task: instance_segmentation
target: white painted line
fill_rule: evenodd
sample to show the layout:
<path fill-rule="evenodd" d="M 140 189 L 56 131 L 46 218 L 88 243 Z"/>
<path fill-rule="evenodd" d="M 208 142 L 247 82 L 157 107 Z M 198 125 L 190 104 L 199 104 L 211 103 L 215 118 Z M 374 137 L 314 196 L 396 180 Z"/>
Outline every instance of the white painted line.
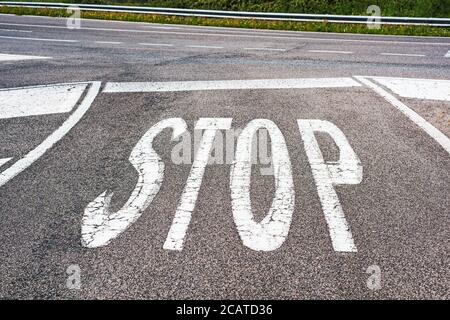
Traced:
<path fill-rule="evenodd" d="M 367 77 L 355 76 L 359 81 L 372 89 L 386 100 L 415 123 L 421 128 L 430 136 L 434 139 L 450 154 L 450 139 L 436 128 L 424 119 L 418 114 L 396 98 L 392 95 L 373 82 L 368 80 Z"/>
<path fill-rule="evenodd" d="M 308 52 L 315 53 L 328 53 L 345 54 L 352 54 L 355 52 L 347 51 L 341 51 L 325 50 L 308 50 Z"/>
<path fill-rule="evenodd" d="M 12 159 L 11 156 L 10 158 L 6 158 L 0 159 L 0 167 Z"/>
<path fill-rule="evenodd" d="M 193 48 L 197 48 L 214 49 L 222 49 L 225 47 L 218 46 L 214 46 L 198 45 L 189 45 L 186 47 Z"/>
<path fill-rule="evenodd" d="M 225 37 L 259 38 L 268 39 L 276 39 L 297 40 L 308 41 L 331 42 L 373 43 L 398 44 L 415 45 L 438 46 L 449 46 L 449 43 L 441 42 L 404 41 L 375 40 L 363 39 L 328 38 L 320 38 L 296 36 L 282 36 L 264 35 L 242 34 L 212 33 L 188 32 L 157 31 L 152 30 L 130 29 L 101 28 L 87 27 L 82 27 L 81 30 L 107 31 L 116 32 L 145 33 L 163 34 L 203 36 L 207 36 L 216 37 L 220 36 Z M 65 26 L 46 25 L 38 24 L 22 24 L 0 23 L 0 25 L 6 25 L 11 26 L 11 25 L 31 27 L 42 28 L 49 28 L 53 29 L 57 28 L 64 29 L 68 28 Z"/>
<path fill-rule="evenodd" d="M 437 80 L 425 79 L 403 78 L 377 77 L 369 77 L 373 80 L 386 87 L 399 96 L 407 98 L 424 99 L 446 101 L 450 101 L 450 80 Z"/>
<path fill-rule="evenodd" d="M 100 44 L 122 44 L 122 42 L 106 41 L 95 41 L 95 43 Z"/>
<path fill-rule="evenodd" d="M 14 89 L 6 89 L 0 90 L 0 119 L 50 114 L 54 114 L 70 112 L 74 107 L 87 86 L 87 84 L 75 84 L 73 85 L 59 85 L 38 87 Z"/>
<path fill-rule="evenodd" d="M 234 80 L 212 81 L 188 81 L 166 82 L 108 82 L 105 86 L 103 92 L 111 93 L 130 92 L 161 92 L 184 91 L 211 90 L 226 90 L 249 89 L 294 89 L 317 88 L 326 88 L 357 87 L 362 85 L 351 78 L 344 78 L 310 78 L 288 79 L 275 79 L 253 80 Z"/>
<path fill-rule="evenodd" d="M 146 46 L 158 46 L 169 47 L 173 47 L 173 44 L 159 43 L 139 43 L 139 45 Z"/>
<path fill-rule="evenodd" d="M 446 58 L 450 58 L 450 49 L 445 56 Z"/>
<path fill-rule="evenodd" d="M 0 36 L 0 38 L 11 39 L 27 40 L 32 41 L 38 41 L 57 42 L 62 42 L 73 43 L 80 42 L 77 40 L 73 40 L 57 39 L 39 38 L 22 37 L 4 36 Z"/>
<path fill-rule="evenodd" d="M 27 33 L 31 33 L 34 32 L 30 30 L 26 30 L 12 29 L 4 29 L 0 28 L 0 32 L 3 31 L 8 32 L 12 32 Z"/>
<path fill-rule="evenodd" d="M 254 47 L 256 48 L 244 48 L 244 50 L 248 50 L 263 51 L 286 51 L 286 49 L 270 48 Z"/>
<path fill-rule="evenodd" d="M 4 54 L 0 54 L 0 62 L 3 61 L 15 61 L 26 60 L 45 59 L 53 59 L 50 57 L 38 56 L 20 55 Z M 1 113 L 1 109 L 0 111 Z"/>
<path fill-rule="evenodd" d="M 426 57 L 426 55 L 420 54 L 409 54 L 393 53 L 380 53 L 381 55 L 388 56 L 401 56 L 418 57 Z"/>
<path fill-rule="evenodd" d="M 67 119 L 62 125 L 51 134 L 39 145 L 7 169 L 0 173 L 0 187 L 2 186 L 17 175 L 27 168 L 44 154 L 49 149 L 56 143 L 62 139 L 81 119 L 90 107 L 94 100 L 100 90 L 101 82 L 91 82 L 91 86 L 88 90 L 86 95 L 78 107 Z"/>
<path fill-rule="evenodd" d="M 161 121 L 151 127 L 136 145 L 130 155 L 129 160 L 137 172 L 138 176 L 138 181 L 128 200 L 120 210 L 114 212 L 110 208 L 110 204 L 113 193 L 107 190 L 101 194 L 94 200 L 87 205 L 84 212 L 81 229 L 83 246 L 93 248 L 106 245 L 123 232 L 141 216 L 151 203 L 153 199 L 159 191 L 163 181 L 165 164 L 152 146 L 154 138 L 164 130 L 170 128 L 173 130 L 172 139 L 173 140 L 185 132 L 187 128 L 186 123 L 180 118 L 173 118 Z"/>

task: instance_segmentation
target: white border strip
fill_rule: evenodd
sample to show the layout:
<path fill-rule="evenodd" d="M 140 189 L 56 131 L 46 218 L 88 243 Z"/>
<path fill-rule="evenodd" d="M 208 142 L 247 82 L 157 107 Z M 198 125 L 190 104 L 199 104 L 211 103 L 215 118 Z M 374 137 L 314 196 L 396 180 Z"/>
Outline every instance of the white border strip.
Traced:
<path fill-rule="evenodd" d="M 430 136 L 437 142 L 450 154 L 450 139 L 444 134 L 424 119 L 418 114 L 403 103 L 385 90 L 371 81 L 367 79 L 368 77 L 359 76 L 353 77 L 372 89 L 395 107 L 426 132 Z"/>
<path fill-rule="evenodd" d="M 145 92 L 163 92 L 186 91 L 213 90 L 263 89 L 293 89 L 316 88 L 329 88 L 358 87 L 362 85 L 351 78 L 304 78 L 302 79 L 276 79 L 254 80 L 235 80 L 213 81 L 189 81 L 167 82 L 107 82 L 103 92 L 110 93 Z"/>
<path fill-rule="evenodd" d="M 7 183 L 10 180 L 27 168 L 38 159 L 49 149 L 66 135 L 81 119 L 90 107 L 100 90 L 101 82 L 97 81 L 92 82 L 79 82 L 82 83 L 87 83 L 92 85 L 88 90 L 83 100 L 77 109 L 69 116 L 65 122 L 34 149 L 7 169 L 0 173 L 0 187 Z M 76 84 L 74 83 L 69 83 L 66 85 L 72 84 Z"/>

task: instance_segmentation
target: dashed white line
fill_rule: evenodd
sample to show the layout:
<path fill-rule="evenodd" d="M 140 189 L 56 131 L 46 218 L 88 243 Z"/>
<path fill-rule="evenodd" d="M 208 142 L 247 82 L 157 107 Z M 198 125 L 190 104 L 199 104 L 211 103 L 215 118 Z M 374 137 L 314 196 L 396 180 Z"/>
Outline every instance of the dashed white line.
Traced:
<path fill-rule="evenodd" d="M 108 41 L 95 41 L 95 43 L 100 44 L 122 44 L 122 42 Z"/>
<path fill-rule="evenodd" d="M 51 57 L 38 56 L 20 55 L 4 54 L 0 54 L 0 61 L 14 61 L 25 60 L 44 59 L 51 59 Z"/>
<path fill-rule="evenodd" d="M 58 39 L 40 38 L 21 37 L 7 36 L 0 36 L 0 38 L 11 39 L 25 40 L 34 41 L 41 41 L 56 42 L 60 42 L 75 43 L 79 42 L 78 40 L 74 40 Z"/>
<path fill-rule="evenodd" d="M 365 39 L 356 39 L 334 38 L 318 38 L 298 36 L 284 36 L 262 35 L 243 34 L 219 33 L 210 33 L 188 32 L 179 32 L 165 31 L 147 30 L 125 29 L 105 28 L 82 27 L 81 30 L 109 31 L 114 32 L 148 33 L 163 34 L 185 35 L 208 36 L 216 37 L 220 36 L 225 37 L 238 37 L 255 38 L 299 40 L 306 41 L 337 42 L 374 43 L 400 44 L 423 45 L 428 46 L 432 45 L 437 46 L 448 46 L 449 43 L 442 42 L 408 41 L 375 40 Z M 66 26 L 45 25 L 39 24 L 22 24 L 0 23 L 0 25 L 17 26 L 44 28 L 48 28 L 55 29 L 55 28 L 66 29 Z"/>
<path fill-rule="evenodd" d="M 225 47 L 218 46 L 214 46 L 198 45 L 189 45 L 186 47 L 192 48 L 196 48 L 213 49 L 222 49 Z"/>
<path fill-rule="evenodd" d="M 286 51 L 286 49 L 274 48 L 270 48 L 256 47 L 252 48 L 248 47 L 246 48 L 244 48 L 244 50 L 248 50 L 265 51 Z"/>
<path fill-rule="evenodd" d="M 34 32 L 30 30 L 26 30 L 12 29 L 1 29 L 0 27 L 0 31 L 12 32 L 27 33 L 31 33 Z"/>
<path fill-rule="evenodd" d="M 381 55 L 390 56 L 401 56 L 418 57 L 424 57 L 427 55 L 421 54 L 410 54 L 394 53 L 380 53 Z"/>
<path fill-rule="evenodd" d="M 345 54 L 352 54 L 355 52 L 347 51 L 341 51 L 325 50 L 308 50 L 308 52 L 315 53 L 328 53 Z"/>
<path fill-rule="evenodd" d="M 139 43 L 139 45 L 146 46 L 160 46 L 167 47 L 171 47 L 175 46 L 173 44 L 159 43 Z"/>

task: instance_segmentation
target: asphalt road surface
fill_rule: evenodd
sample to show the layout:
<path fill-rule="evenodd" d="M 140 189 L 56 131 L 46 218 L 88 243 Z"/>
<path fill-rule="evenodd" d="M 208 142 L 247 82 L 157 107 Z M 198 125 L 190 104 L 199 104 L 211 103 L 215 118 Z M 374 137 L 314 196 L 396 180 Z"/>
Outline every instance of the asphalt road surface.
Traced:
<path fill-rule="evenodd" d="M 68 29 L 64 19 L 0 15 L 0 298 L 274 299 L 415 298 L 450 299 L 449 254 L 450 178 L 450 38 L 375 36 L 243 30 L 83 20 L 80 29 Z M 256 162 L 251 159 L 251 146 L 257 145 Z"/>

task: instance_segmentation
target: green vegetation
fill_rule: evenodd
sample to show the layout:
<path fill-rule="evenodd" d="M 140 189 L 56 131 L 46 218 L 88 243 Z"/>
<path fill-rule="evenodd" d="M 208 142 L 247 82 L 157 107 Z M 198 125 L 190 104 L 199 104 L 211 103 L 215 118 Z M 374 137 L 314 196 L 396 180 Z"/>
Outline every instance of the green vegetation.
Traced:
<path fill-rule="evenodd" d="M 379 29 L 370 29 L 364 24 L 347 24 L 320 22 L 300 22 L 278 21 L 271 21 L 240 19 L 224 19 L 204 18 L 188 17 L 168 16 L 145 14 L 123 13 L 88 11 L 81 11 L 81 18 L 92 19 L 115 20 L 126 21 L 155 23 L 174 24 L 178 24 L 225 27 L 282 30 L 331 32 L 350 33 L 377 34 L 402 35 L 419 36 L 435 36 L 450 37 L 450 28 L 446 28 L 423 26 L 403 26 L 387 25 L 383 26 Z M 4 13 L 20 15 L 32 15 L 62 17 L 68 17 L 69 13 L 61 9 L 48 9 L 28 8 L 0 6 L 0 13 Z M 316 0 L 319 2 L 323 0 Z"/>
<path fill-rule="evenodd" d="M 229 10 L 244 11 L 280 12 L 291 13 L 314 13 L 352 15 L 367 15 L 366 10 L 369 5 L 378 5 L 381 9 L 381 15 L 386 16 L 434 17 L 445 17 L 450 18 L 450 0 L 66 0 L 62 2 L 66 2 L 90 4 L 104 4 L 133 5 L 197 9 Z M 39 0 L 42 2 L 61 2 L 61 0 Z"/>

